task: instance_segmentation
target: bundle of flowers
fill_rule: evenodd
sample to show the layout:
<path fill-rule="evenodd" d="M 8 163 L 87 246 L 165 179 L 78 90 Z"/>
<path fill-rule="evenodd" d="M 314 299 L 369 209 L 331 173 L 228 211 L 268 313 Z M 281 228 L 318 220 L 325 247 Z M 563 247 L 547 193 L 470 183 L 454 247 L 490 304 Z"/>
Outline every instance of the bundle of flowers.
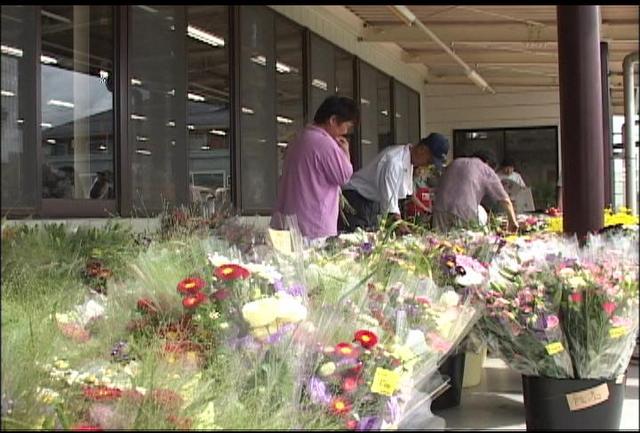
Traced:
<path fill-rule="evenodd" d="M 590 237 L 587 248 L 579 249 L 575 240 L 556 238 L 552 240 L 543 238 L 510 244 L 491 265 L 491 284 L 479 294 L 488 309 L 479 323 L 491 346 L 515 369 L 526 375 L 542 376 L 555 378 L 610 379 L 624 372 L 630 359 L 638 329 L 638 262 L 637 243 L 623 237 L 610 238 Z"/>
<path fill-rule="evenodd" d="M 638 215 L 633 215 L 630 209 L 621 206 L 615 213 L 611 208 L 606 208 L 604 211 L 604 227 L 622 227 L 638 231 L 637 230 L 640 221 Z M 559 233 L 563 232 L 563 219 L 560 213 L 548 218 L 548 230 L 552 232 Z"/>

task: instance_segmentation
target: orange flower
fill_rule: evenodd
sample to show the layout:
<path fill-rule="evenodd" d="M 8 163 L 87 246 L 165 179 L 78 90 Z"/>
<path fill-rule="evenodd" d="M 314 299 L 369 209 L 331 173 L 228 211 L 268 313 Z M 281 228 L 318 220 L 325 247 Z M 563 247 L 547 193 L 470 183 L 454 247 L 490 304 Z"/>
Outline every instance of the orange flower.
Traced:
<path fill-rule="evenodd" d="M 366 349 L 371 349 L 376 345 L 378 341 L 378 337 L 373 332 L 366 330 L 358 330 L 355 334 L 354 339 L 360 343 L 360 345 Z"/>
<path fill-rule="evenodd" d="M 351 409 L 351 404 L 348 400 L 343 397 L 338 396 L 333 399 L 330 404 L 330 411 L 336 415 L 343 415 L 348 413 Z"/>
<path fill-rule="evenodd" d="M 195 294 L 205 287 L 206 284 L 205 281 L 200 278 L 196 277 L 189 277 L 191 278 L 186 278 L 179 282 L 177 286 L 177 291 L 182 294 Z"/>
<path fill-rule="evenodd" d="M 89 332 L 79 325 L 74 323 L 58 323 L 58 327 L 65 336 L 68 337 L 77 342 L 84 342 L 88 341 L 91 337 Z"/>
<path fill-rule="evenodd" d="M 348 343 L 340 343 L 335 346 L 335 353 L 336 353 L 341 356 L 351 358 L 356 358 L 359 356 L 359 352 L 357 348 L 355 348 L 352 344 Z"/>
<path fill-rule="evenodd" d="M 98 386 L 94 387 L 85 387 L 83 391 L 84 396 L 91 400 L 100 401 L 104 401 L 113 400 L 118 398 L 122 395 L 122 391 L 117 388 L 112 388 L 104 386 Z"/>
<path fill-rule="evenodd" d="M 226 281 L 240 279 L 240 278 L 245 279 L 250 276 L 250 272 L 246 269 L 238 265 L 234 264 L 226 264 L 222 265 L 214 270 L 215 276 L 222 280 Z"/>
<path fill-rule="evenodd" d="M 207 301 L 208 297 L 201 292 L 198 292 L 194 295 L 185 297 L 182 302 L 183 306 L 188 309 L 193 309 L 195 308 L 202 303 Z"/>

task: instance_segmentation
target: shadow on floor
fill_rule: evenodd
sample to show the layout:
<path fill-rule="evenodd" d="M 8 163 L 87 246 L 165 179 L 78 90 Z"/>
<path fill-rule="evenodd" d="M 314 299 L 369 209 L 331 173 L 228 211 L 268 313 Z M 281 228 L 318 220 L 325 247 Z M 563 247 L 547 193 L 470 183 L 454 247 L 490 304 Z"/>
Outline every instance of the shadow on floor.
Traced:
<path fill-rule="evenodd" d="M 464 429 L 468 428 L 475 429 L 506 428 L 510 427 L 518 429 L 524 427 L 525 421 L 525 411 L 523 402 L 489 392 L 483 391 L 479 392 L 469 391 L 462 395 L 462 400 L 460 406 L 442 410 L 433 411 L 434 414 L 445 419 L 447 429 Z"/>

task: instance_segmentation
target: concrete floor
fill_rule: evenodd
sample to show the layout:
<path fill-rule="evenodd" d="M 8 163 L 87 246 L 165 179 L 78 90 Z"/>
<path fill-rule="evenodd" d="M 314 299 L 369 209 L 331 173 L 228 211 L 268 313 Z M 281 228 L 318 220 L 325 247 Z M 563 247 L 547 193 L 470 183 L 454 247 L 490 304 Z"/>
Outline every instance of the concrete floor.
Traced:
<path fill-rule="evenodd" d="M 507 367 L 505 363 L 496 358 L 488 357 L 484 364 L 481 383 L 477 386 L 463 389 L 460 406 L 433 412 L 436 416 L 442 418 L 447 429 L 491 429 L 526 430 L 525 413 L 523 402 L 521 375 Z M 638 363 L 633 361 L 629 367 L 626 388 L 626 395 L 621 418 L 620 429 L 637 431 L 640 426 Z"/>

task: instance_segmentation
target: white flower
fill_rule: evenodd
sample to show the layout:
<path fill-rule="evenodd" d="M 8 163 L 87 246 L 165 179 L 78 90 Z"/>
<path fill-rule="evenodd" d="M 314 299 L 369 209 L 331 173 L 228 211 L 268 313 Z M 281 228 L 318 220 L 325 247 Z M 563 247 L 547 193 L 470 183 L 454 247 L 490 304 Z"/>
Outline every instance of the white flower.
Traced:
<path fill-rule="evenodd" d="M 285 322 L 292 323 L 296 323 L 306 319 L 307 315 L 307 310 L 305 306 L 301 304 L 301 302 L 289 295 L 281 296 L 277 298 L 276 311 L 275 313 L 277 318 Z"/>
<path fill-rule="evenodd" d="M 60 394 L 52 389 L 46 388 L 37 387 L 36 392 L 37 392 L 37 396 L 39 400 L 46 404 L 51 404 L 60 398 Z"/>
<path fill-rule="evenodd" d="M 466 287 L 474 285 L 480 285 L 485 280 L 482 274 L 471 269 L 467 269 L 465 275 L 458 276 L 455 281 L 456 283 Z"/>
<path fill-rule="evenodd" d="M 458 305 L 459 301 L 460 301 L 460 297 L 455 291 L 451 290 L 444 292 L 440 297 L 439 302 L 449 307 L 455 306 Z"/>
<path fill-rule="evenodd" d="M 97 318 L 103 316 L 105 310 L 104 306 L 100 304 L 92 299 L 91 299 L 82 305 L 76 307 L 76 311 L 77 311 L 80 317 L 80 323 L 83 327 L 90 321 Z"/>

